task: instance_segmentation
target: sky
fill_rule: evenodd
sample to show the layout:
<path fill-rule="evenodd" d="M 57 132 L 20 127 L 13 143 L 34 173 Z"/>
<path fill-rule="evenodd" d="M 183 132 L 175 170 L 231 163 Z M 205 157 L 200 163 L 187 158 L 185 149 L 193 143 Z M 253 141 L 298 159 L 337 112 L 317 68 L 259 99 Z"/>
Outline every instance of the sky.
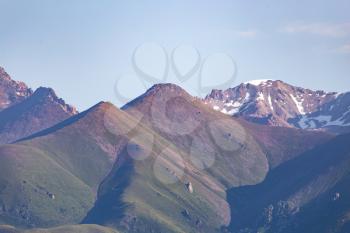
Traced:
<path fill-rule="evenodd" d="M 80 110 L 84 110 L 100 101 L 110 101 L 120 106 L 141 93 L 153 83 L 162 82 L 172 82 L 178 84 L 194 95 L 203 95 L 212 88 L 234 86 L 249 80 L 260 79 L 282 80 L 291 84 L 308 88 L 341 92 L 350 90 L 350 0 L 305 0 L 301 1 L 291 0 L 179 0 L 175 1 L 155 0 L 144 1 L 136 0 L 0 0 L 0 65 L 16 80 L 23 81 L 34 89 L 40 86 L 52 87 L 58 95 Z"/>

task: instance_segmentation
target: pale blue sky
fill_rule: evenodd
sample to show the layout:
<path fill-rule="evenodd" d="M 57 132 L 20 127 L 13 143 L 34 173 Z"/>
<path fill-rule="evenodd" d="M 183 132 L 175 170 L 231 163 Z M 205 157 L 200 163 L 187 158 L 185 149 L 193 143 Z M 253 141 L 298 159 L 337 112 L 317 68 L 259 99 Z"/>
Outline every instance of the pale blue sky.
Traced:
<path fill-rule="evenodd" d="M 203 58 L 216 53 L 225 53 L 233 57 L 237 64 L 238 74 L 234 84 L 254 79 L 280 79 L 299 86 L 330 91 L 343 91 L 350 90 L 350 0 L 306 0 L 302 1 L 290 0 L 201 0 L 153 1 L 127 0 L 123 1 L 89 0 L 0 0 L 0 64 L 17 80 L 22 80 L 32 87 L 45 86 L 53 87 L 60 96 L 70 103 L 82 110 L 101 100 L 106 100 L 118 103 L 113 87 L 117 78 L 124 74 L 134 75 L 131 58 L 135 48 L 146 42 L 156 43 L 164 47 L 170 53 L 177 45 L 190 45 L 197 48 Z M 124 82 L 122 91 L 134 96 L 140 92 L 136 90 L 139 86 L 134 81 Z M 191 91 L 195 82 L 181 83 L 185 89 Z M 160 62 L 154 58 L 151 62 Z"/>

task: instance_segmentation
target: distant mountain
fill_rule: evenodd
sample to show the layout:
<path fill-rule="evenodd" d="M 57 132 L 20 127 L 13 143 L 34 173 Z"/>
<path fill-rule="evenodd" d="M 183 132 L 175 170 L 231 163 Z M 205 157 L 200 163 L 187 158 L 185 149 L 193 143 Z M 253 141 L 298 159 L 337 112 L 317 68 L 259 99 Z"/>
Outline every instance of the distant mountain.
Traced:
<path fill-rule="evenodd" d="M 44 88 L 42 87 L 37 89 L 34 93 L 21 102 L 7 108 L 0 112 L 0 144 L 9 143 L 30 135 L 46 128 L 48 128 L 68 118 L 73 115 L 78 114 L 75 108 L 65 103 L 62 99 L 58 98 L 53 90 L 49 88 Z"/>
<path fill-rule="evenodd" d="M 10 143 L 54 125 L 68 118 L 73 115 L 77 114 L 77 110 L 73 107 L 65 103 L 62 99 L 57 97 L 54 91 L 50 88 L 39 87 L 34 93 L 23 83 L 14 81 L 0 68 L 0 99 L 7 100 L 2 102 L 7 104 L 0 105 L 1 110 L 0 113 L 0 144 Z"/>
<path fill-rule="evenodd" d="M 26 86 L 23 82 L 19 82 L 12 80 L 10 76 L 5 72 L 4 68 L 0 67 L 0 111 L 6 108 L 18 103 L 22 101 L 28 97 L 32 94 L 32 90 Z"/>
<path fill-rule="evenodd" d="M 239 116 L 245 119 L 256 123 L 277 126 L 294 127 L 304 129 L 321 129 L 334 132 L 350 131 L 350 93 L 334 93 L 336 92 L 327 93 L 323 91 L 314 91 L 290 85 L 279 80 L 275 81 L 269 80 L 255 80 L 249 82 L 243 83 L 236 87 L 225 90 L 213 90 L 205 99 L 205 103 L 209 104 L 216 110 L 229 115 Z"/>
<path fill-rule="evenodd" d="M 230 226 L 231 232 L 255 232 L 278 233 L 296 233 L 303 232 L 314 233 L 349 232 L 350 228 L 350 221 L 349 217 L 350 207 L 349 197 L 350 191 L 349 187 L 350 183 L 350 134 L 346 134 L 337 137 L 329 142 L 319 146 L 292 160 L 282 165 L 269 173 L 264 182 L 255 186 L 250 186 L 235 188 L 231 189 L 228 193 L 229 199 L 232 204 L 232 220 Z"/>
<path fill-rule="evenodd" d="M 304 115 L 300 116 L 294 120 L 289 121 L 297 127 L 305 129 L 324 129 L 333 132 L 339 133 L 350 132 L 350 92 L 345 93 L 337 94 L 335 99 L 331 101 L 321 105 L 317 111 Z"/>

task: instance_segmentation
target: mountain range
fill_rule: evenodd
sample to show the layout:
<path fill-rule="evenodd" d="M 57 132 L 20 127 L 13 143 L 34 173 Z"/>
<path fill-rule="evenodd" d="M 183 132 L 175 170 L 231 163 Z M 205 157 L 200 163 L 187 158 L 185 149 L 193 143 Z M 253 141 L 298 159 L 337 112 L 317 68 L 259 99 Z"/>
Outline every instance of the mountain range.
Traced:
<path fill-rule="evenodd" d="M 315 233 L 348 232 L 350 207 L 348 203 L 350 166 L 349 93 L 328 93 L 295 87 L 280 81 L 252 81 L 224 91 L 214 90 L 204 99 L 191 96 L 179 86 L 172 84 L 158 84 L 120 109 L 107 102 L 101 102 L 80 113 L 61 99 L 49 88 L 38 88 L 34 93 L 23 83 L 13 81 L 4 69 L 0 69 L 0 144 L 0 233 L 23 232 L 29 233 L 46 232 L 194 232 L 228 232 Z"/>
<path fill-rule="evenodd" d="M 343 93 L 316 91 L 290 85 L 279 80 L 275 81 L 269 80 L 254 80 L 249 82 L 243 83 L 236 87 L 230 88 L 226 90 L 214 90 L 205 98 L 205 102 L 210 105 L 216 110 L 229 115 L 242 117 L 247 120 L 260 124 L 305 129 L 323 130 L 336 133 L 342 133 L 350 130 L 350 92 Z"/>

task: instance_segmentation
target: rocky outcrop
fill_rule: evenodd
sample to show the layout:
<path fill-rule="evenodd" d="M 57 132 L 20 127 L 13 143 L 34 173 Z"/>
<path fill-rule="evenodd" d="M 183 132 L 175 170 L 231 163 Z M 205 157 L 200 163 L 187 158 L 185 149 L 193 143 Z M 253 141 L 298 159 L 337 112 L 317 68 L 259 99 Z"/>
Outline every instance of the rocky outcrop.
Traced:
<path fill-rule="evenodd" d="M 27 87 L 27 85 L 22 82 L 20 82 L 12 80 L 8 73 L 3 69 L 5 68 L 0 67 L 0 111 L 15 104 L 22 102 L 25 99 L 29 97 L 33 93 L 31 89 Z"/>
<path fill-rule="evenodd" d="M 193 193 L 194 190 L 193 189 L 192 183 L 190 182 L 186 182 L 185 185 L 186 189 L 189 193 Z"/>

